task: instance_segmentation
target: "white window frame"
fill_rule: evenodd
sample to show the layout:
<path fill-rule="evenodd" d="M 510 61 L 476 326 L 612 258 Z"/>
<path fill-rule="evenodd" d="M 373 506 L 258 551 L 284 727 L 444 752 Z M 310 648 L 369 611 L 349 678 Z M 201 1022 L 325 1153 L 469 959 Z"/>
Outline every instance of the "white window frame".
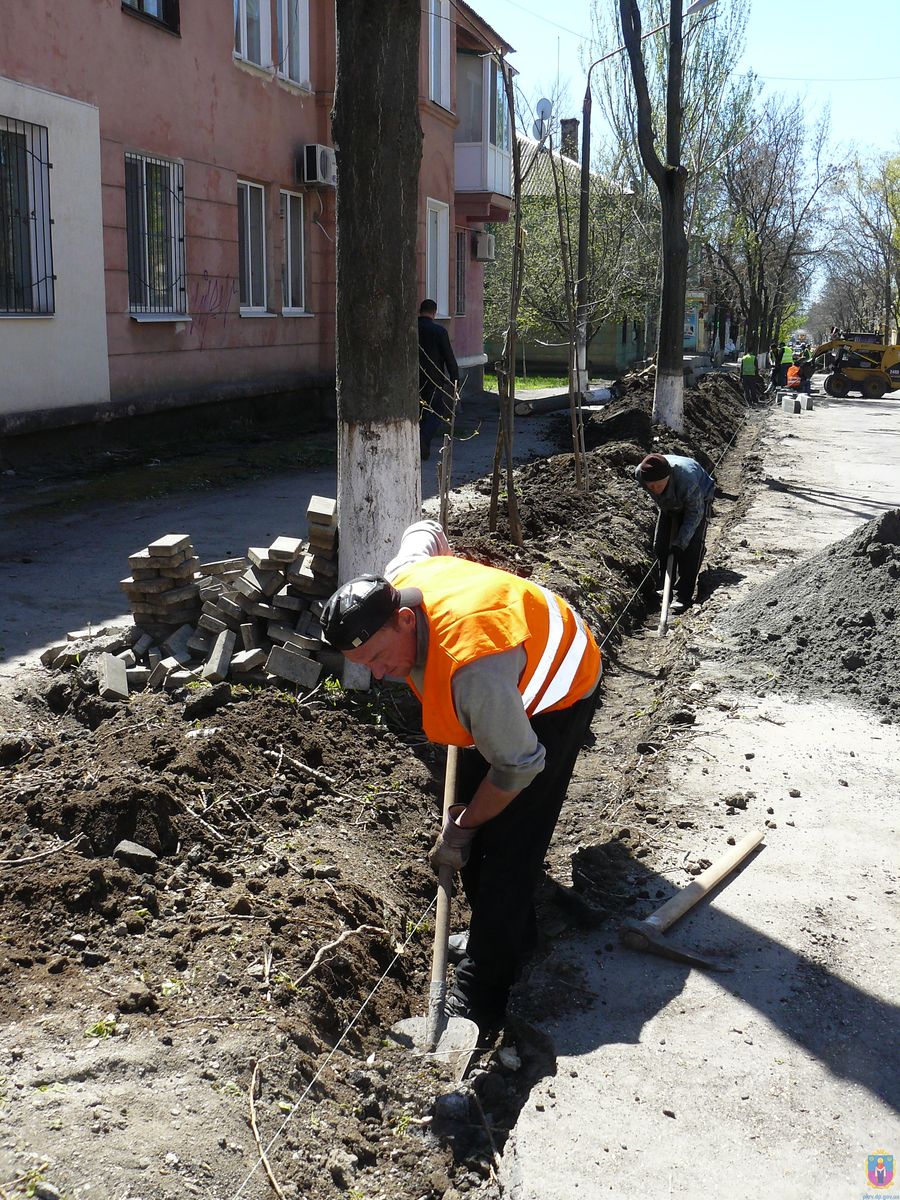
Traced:
<path fill-rule="evenodd" d="M 241 256 L 240 233 L 238 237 L 239 269 L 238 281 L 239 287 L 239 302 L 242 273 L 246 271 L 247 287 L 246 294 L 251 302 L 247 304 L 240 303 L 240 313 L 248 315 L 267 313 L 266 227 L 266 194 L 264 186 L 248 180 L 238 179 L 237 183 L 238 195 L 238 207 L 243 206 L 245 237 L 244 252 Z M 254 271 L 252 240 L 250 236 L 250 219 L 251 213 L 250 196 L 253 189 L 261 193 L 262 245 L 262 263 L 255 264 L 262 279 L 262 304 L 253 304 L 252 300 L 256 275 Z M 240 231 L 240 215 L 238 229 Z"/>
<path fill-rule="evenodd" d="M 139 262 L 128 261 L 129 312 L 133 314 L 185 316 L 187 311 L 185 251 L 183 163 L 133 151 L 125 151 L 125 161 L 140 168 L 139 195 L 129 200 L 126 182 L 126 241 L 129 248 L 139 239 Z M 167 289 L 169 299 L 162 303 L 154 299 L 150 279 L 154 259 L 159 266 L 162 256 L 158 247 L 151 254 L 151 234 L 148 216 L 147 166 L 167 169 L 166 181 L 169 233 L 164 255 L 172 282 Z M 137 301 L 133 294 L 138 287 L 142 297 Z M 138 218 L 138 228 L 132 228 L 132 222 Z"/>
<path fill-rule="evenodd" d="M 260 42 L 260 60 L 251 57 L 248 48 L 248 0 L 233 0 L 234 58 L 263 69 L 271 69 L 273 65 L 271 60 L 272 48 L 271 9 L 271 0 L 259 0 Z"/>
<path fill-rule="evenodd" d="M 450 0 L 429 0 L 429 99 L 451 112 L 451 82 L 450 75 L 451 53 L 451 25 Z M 436 69 L 435 58 L 439 54 L 439 61 Z"/>
<path fill-rule="evenodd" d="M 306 293 L 305 214 L 304 197 L 302 193 L 283 190 L 280 193 L 280 213 L 282 222 L 282 311 L 285 316 L 306 314 Z M 291 283 L 294 268 L 292 245 L 293 218 L 291 214 L 291 199 L 299 201 L 299 218 L 300 286 L 300 296 L 294 296 Z"/>
<path fill-rule="evenodd" d="M 280 78 L 307 90 L 311 90 L 309 58 L 309 0 L 275 0 L 276 10 L 276 35 L 277 73 Z M 289 40 L 285 48 L 284 31 L 290 28 L 292 11 L 295 15 L 298 33 L 297 62 L 292 66 Z"/>
<path fill-rule="evenodd" d="M 426 265 L 425 275 L 426 285 L 426 295 L 437 303 L 437 315 L 445 318 L 449 316 L 450 204 L 429 197 L 426 201 Z"/>
<path fill-rule="evenodd" d="M 55 313 L 55 275 L 53 271 L 50 194 L 49 129 L 45 127 L 0 115 L 0 125 L 4 132 L 23 138 L 25 172 L 21 179 L 29 212 L 22 213 L 23 231 L 20 235 L 20 246 L 26 250 L 30 281 L 22 291 L 24 297 L 26 290 L 30 294 L 28 305 L 0 308 L 0 317 L 31 316 L 52 317 Z M 0 292 L 0 298 L 6 298 L 7 288 Z"/>

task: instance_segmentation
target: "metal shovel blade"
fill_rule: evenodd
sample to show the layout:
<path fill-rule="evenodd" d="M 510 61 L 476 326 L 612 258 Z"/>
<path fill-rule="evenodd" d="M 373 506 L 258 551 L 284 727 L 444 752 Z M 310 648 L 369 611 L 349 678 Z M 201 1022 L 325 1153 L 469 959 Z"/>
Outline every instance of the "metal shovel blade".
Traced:
<path fill-rule="evenodd" d="M 431 1057 L 446 1064 L 457 1082 L 462 1080 L 466 1074 L 471 1058 L 477 1047 L 479 1030 L 475 1022 L 461 1017 L 446 1018 L 434 1049 L 427 1048 L 430 1041 L 427 1017 L 412 1017 L 400 1021 L 391 1027 L 390 1036 L 401 1045 L 421 1055 Z"/>

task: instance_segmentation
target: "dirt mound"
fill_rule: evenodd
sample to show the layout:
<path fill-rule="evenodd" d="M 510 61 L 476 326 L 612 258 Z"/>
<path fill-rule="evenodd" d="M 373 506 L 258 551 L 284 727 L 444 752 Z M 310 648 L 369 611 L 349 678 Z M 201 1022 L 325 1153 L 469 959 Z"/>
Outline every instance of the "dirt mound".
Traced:
<path fill-rule="evenodd" d="M 763 648 L 767 667 L 778 671 L 783 682 L 800 693 L 829 694 L 880 710 L 887 718 L 900 719 L 900 586 L 900 510 L 894 509 L 861 527 L 848 537 L 805 560 L 783 570 L 732 610 L 728 622 L 744 654 L 758 659 Z"/>
<path fill-rule="evenodd" d="M 425 854 L 435 831 L 443 755 L 422 741 L 419 710 L 405 688 L 382 688 L 357 696 L 328 681 L 310 695 L 240 686 L 189 686 L 172 693 L 139 692 L 125 702 L 101 702 L 89 651 L 64 683 L 44 672 L 20 683 L 0 745 L 0 1013 L 15 1042 L 14 1071 L 28 1086 L 9 1088 L 6 1118 L 28 1152 L 54 1162 L 67 1193 L 85 1182 L 111 1196 L 138 1144 L 147 1174 L 134 1185 L 152 1200 L 233 1195 L 257 1155 L 246 1121 L 252 1087 L 264 1141 L 313 1089 L 269 1157 L 287 1196 L 318 1200 L 346 1193 L 398 1200 L 492 1194 L 491 1163 L 543 1063 L 540 1057 L 514 1071 L 495 1062 L 443 1105 L 458 1112 L 448 1124 L 434 1095 L 452 1086 L 431 1063 L 392 1049 L 383 1038 L 392 1021 L 424 1008 L 434 885 Z M 569 598 L 602 637 L 611 627 L 647 572 L 655 509 L 629 476 L 648 441 L 627 438 L 627 422 L 588 454 L 587 487 L 577 488 L 570 454 L 533 462 L 515 472 L 524 545 L 509 540 L 504 503 L 498 533 L 487 533 L 488 484 L 472 507 L 452 508 L 450 531 L 455 550 L 533 577 Z M 715 455 L 744 419 L 740 405 L 703 399 L 688 407 L 689 434 L 672 447 Z M 103 1136 L 80 1160 L 71 1150 L 71 1127 L 89 1118 Z M 33 1103 L 34 1089 L 57 1086 L 58 1121 Z M 270 1194 L 260 1170 L 250 1200 Z M 625 626 L 643 618 L 640 598 L 627 613 Z M 62 1094 L 71 1079 L 85 1080 L 85 1092 Z M 4 1179 L 25 1170 L 30 1160 L 20 1156 Z M 331 1049 L 372 994 L 336 1052 Z"/>
<path fill-rule="evenodd" d="M 628 452 L 631 445 L 642 450 L 635 462 L 647 452 L 680 453 L 696 458 L 706 469 L 712 471 L 718 458 L 731 439 L 736 428 L 743 420 L 746 412 L 739 386 L 732 377 L 724 373 L 710 373 L 700 380 L 697 387 L 684 390 L 685 433 L 679 436 L 666 427 L 652 423 L 653 383 L 643 372 L 624 376 L 616 385 L 617 397 L 597 413 L 592 413 L 585 423 L 585 444 L 588 449 L 597 449 L 606 461 L 626 465 L 634 456 Z M 567 416 L 559 434 L 562 445 L 570 438 L 570 424 Z"/>

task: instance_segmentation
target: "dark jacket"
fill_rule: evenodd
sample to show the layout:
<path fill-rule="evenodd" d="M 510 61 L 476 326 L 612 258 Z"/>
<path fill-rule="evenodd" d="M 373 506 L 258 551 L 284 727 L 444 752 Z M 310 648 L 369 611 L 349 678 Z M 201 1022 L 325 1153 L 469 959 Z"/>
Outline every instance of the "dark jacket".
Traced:
<path fill-rule="evenodd" d="M 432 318 L 420 314 L 418 322 L 419 364 L 419 382 L 420 392 L 427 398 L 437 390 L 446 390 L 445 385 L 447 376 L 454 383 L 459 381 L 459 368 L 452 348 L 447 330 Z"/>
<path fill-rule="evenodd" d="M 707 506 L 712 498 L 715 488 L 715 482 L 696 460 L 687 457 L 667 454 L 663 456 L 669 462 L 671 469 L 668 487 L 659 495 L 655 495 L 644 485 L 637 467 L 635 467 L 635 479 L 651 496 L 660 511 L 681 514 L 681 523 L 677 535 L 672 541 L 672 548 L 685 549 L 707 513 Z"/>

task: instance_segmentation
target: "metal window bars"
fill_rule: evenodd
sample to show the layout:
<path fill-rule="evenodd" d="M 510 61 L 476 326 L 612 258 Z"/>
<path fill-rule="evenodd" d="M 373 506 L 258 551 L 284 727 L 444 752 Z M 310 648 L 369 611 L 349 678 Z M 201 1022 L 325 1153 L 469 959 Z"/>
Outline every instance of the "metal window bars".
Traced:
<path fill-rule="evenodd" d="M 125 160 L 126 220 L 128 261 L 129 307 L 132 313 L 155 314 L 183 314 L 187 311 L 185 257 L 183 167 L 181 163 L 126 151 Z"/>
<path fill-rule="evenodd" d="M 52 250 L 49 173 L 52 167 L 49 159 L 48 128 L 0 115 L 0 315 L 47 315 L 55 312 L 55 295 Z"/>

